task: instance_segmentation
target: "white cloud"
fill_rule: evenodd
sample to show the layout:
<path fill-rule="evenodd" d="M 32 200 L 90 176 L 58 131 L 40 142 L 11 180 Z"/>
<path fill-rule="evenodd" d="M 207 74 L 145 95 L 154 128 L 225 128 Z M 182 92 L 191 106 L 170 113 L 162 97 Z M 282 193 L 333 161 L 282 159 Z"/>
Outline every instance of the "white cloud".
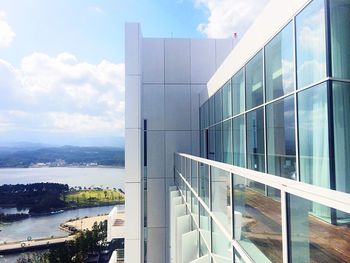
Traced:
<path fill-rule="evenodd" d="M 10 46 L 11 42 L 12 42 L 14 37 L 15 37 L 15 33 L 12 30 L 10 26 L 7 22 L 7 18 L 5 12 L 4 12 L 0 10 L 0 48 L 2 48 Z"/>
<path fill-rule="evenodd" d="M 225 38 L 232 37 L 234 33 L 237 33 L 238 37 L 242 36 L 253 21 L 269 0 L 194 0 L 197 7 L 204 7 L 208 12 L 208 21 L 199 25 L 197 29 L 208 37 L 211 38 Z"/>
<path fill-rule="evenodd" d="M 91 6 L 90 9 L 95 12 L 100 14 L 104 13 L 103 9 L 101 7 L 97 6 Z"/>
<path fill-rule="evenodd" d="M 124 64 L 115 64 L 105 60 L 96 65 L 80 61 L 73 54 L 65 53 L 52 57 L 42 53 L 34 53 L 22 59 L 20 66 L 15 68 L 5 61 L 0 60 L 0 120 L 7 120 L 0 130 L 25 130 L 47 132 L 60 132 L 80 134 L 123 134 L 124 124 Z"/>

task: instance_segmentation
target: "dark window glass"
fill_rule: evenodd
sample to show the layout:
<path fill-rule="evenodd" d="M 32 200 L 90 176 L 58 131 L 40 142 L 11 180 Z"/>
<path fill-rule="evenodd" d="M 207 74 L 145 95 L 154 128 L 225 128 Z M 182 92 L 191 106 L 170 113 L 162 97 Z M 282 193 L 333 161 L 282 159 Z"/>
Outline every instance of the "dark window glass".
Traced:
<path fill-rule="evenodd" d="M 214 97 L 213 95 L 210 99 L 209 97 L 209 125 L 213 125 L 215 122 L 215 102 Z"/>
<path fill-rule="evenodd" d="M 223 123 L 223 162 L 231 164 L 233 163 L 233 159 L 232 140 L 232 121 L 231 119 L 224 122 Z"/>
<path fill-rule="evenodd" d="M 223 119 L 227 119 L 228 117 L 232 116 L 232 102 L 231 81 L 229 81 L 224 85 L 223 89 L 222 93 L 223 93 L 222 97 L 223 103 Z"/>
<path fill-rule="evenodd" d="M 328 188 L 330 187 L 329 162 L 328 130 L 327 97 L 327 88 L 326 83 L 324 83 L 303 91 L 298 94 L 298 118 L 299 140 L 299 151 L 300 159 L 299 163 L 300 175 L 300 181 Z"/>
<path fill-rule="evenodd" d="M 222 96 L 222 89 L 221 89 L 217 91 L 214 97 L 215 103 L 215 123 L 217 123 L 221 121 L 222 119 L 223 113 Z"/>
<path fill-rule="evenodd" d="M 265 164 L 264 131 L 264 126 L 263 107 L 258 109 L 251 112 L 247 113 L 247 154 L 248 168 L 251 169 L 264 172 L 265 170 Z"/>
<path fill-rule="evenodd" d="M 221 162 L 222 162 L 223 158 L 223 154 L 222 139 L 222 123 L 220 123 L 215 126 L 215 160 Z"/>
<path fill-rule="evenodd" d="M 289 23 L 286 27 L 267 44 L 265 51 L 266 84 L 266 100 L 269 101 L 289 93 L 293 91 L 294 87 L 294 72 L 293 49 L 293 30 L 292 23 Z"/>
<path fill-rule="evenodd" d="M 350 110 L 350 83 L 333 82 L 333 101 L 334 135 L 335 168 L 336 176 L 336 190 L 344 192 L 350 193 L 350 149 L 350 120 L 349 116 Z"/>
<path fill-rule="evenodd" d="M 253 108 L 263 103 L 263 58 L 262 51 L 261 51 L 251 60 L 250 60 L 246 66 L 246 108 L 249 109 Z"/>
<path fill-rule="evenodd" d="M 349 46 L 350 40 L 350 0 L 329 0 L 330 6 L 330 22 L 331 30 L 330 28 L 331 36 L 331 46 L 332 66 L 332 70 L 333 76 L 337 78 L 350 79 L 350 50 Z"/>
<path fill-rule="evenodd" d="M 286 98 L 268 105 L 266 109 L 267 133 L 267 143 L 268 165 L 268 173 L 296 180 L 295 165 L 296 161 L 295 152 L 295 130 L 294 97 L 290 96 Z"/>
<path fill-rule="evenodd" d="M 213 160 L 215 160 L 215 138 L 216 134 L 215 129 L 215 125 L 214 127 L 210 127 L 208 130 L 208 159 Z"/>
<path fill-rule="evenodd" d="M 238 72 L 233 77 L 231 81 L 232 89 L 232 94 L 233 100 L 232 98 L 233 107 L 232 105 L 233 111 L 233 115 L 236 115 L 244 111 L 245 107 L 245 83 L 244 72 L 244 68 Z"/>
<path fill-rule="evenodd" d="M 296 28 L 297 50 L 297 69 L 298 87 L 299 89 L 321 80 L 326 77 L 326 59 L 325 36 L 325 19 L 324 0 L 313 0 L 296 18 Z"/>
<path fill-rule="evenodd" d="M 239 116 L 233 119 L 233 157 L 234 165 L 242 167 L 245 167 L 245 128 L 244 115 Z"/>

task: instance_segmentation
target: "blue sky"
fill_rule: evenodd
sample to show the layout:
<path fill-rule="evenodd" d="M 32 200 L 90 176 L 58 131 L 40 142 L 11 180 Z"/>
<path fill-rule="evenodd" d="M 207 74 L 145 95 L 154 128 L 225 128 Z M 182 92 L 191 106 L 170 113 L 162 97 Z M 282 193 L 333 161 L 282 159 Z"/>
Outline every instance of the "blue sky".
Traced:
<path fill-rule="evenodd" d="M 150 0 L 105 0 L 101 1 L 79 0 L 0 0 L 0 144 L 17 141 L 29 141 L 53 144 L 98 145 L 108 145 L 116 143 L 116 137 L 124 135 L 124 22 L 140 22 L 144 37 L 183 37 L 200 38 L 215 37 L 222 38 L 231 37 L 235 31 L 241 36 L 268 0 L 176 0 L 172 1 Z"/>

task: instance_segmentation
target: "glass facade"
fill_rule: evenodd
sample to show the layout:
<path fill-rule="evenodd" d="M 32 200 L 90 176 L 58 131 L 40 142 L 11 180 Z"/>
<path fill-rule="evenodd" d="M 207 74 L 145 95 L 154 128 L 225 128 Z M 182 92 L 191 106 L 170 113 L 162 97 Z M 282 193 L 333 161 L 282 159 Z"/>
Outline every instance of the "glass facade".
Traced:
<path fill-rule="evenodd" d="M 299 89 L 314 83 L 320 81 L 326 77 L 326 48 L 325 25 L 325 15 L 324 0 L 313 0 L 296 18 L 296 27 L 297 71 L 298 87 Z"/>
<path fill-rule="evenodd" d="M 202 253 L 209 256 L 208 262 L 242 262 L 249 257 L 248 262 L 350 262 L 350 220 L 348 204 L 336 206 L 326 200 L 337 194 L 350 193 L 350 117 L 350 48 L 350 0 L 313 0 L 297 14 L 258 51 L 235 72 L 219 90 L 202 105 L 200 111 L 202 140 L 208 143 L 201 143 L 202 157 L 216 161 L 209 164 L 198 163 L 198 185 L 199 201 L 195 202 L 196 196 L 192 195 L 191 209 L 196 202 L 200 233 L 199 241 Z M 197 182 L 184 176 L 191 185 Z M 291 190 L 282 183 L 290 184 L 295 191 Z M 179 188 L 183 188 L 183 183 L 177 179 Z M 324 190 L 329 195 L 321 199 Z M 250 169 L 244 171 L 238 167 Z M 219 162 L 230 164 L 226 166 Z"/>
<path fill-rule="evenodd" d="M 215 125 L 222 123 L 222 131 L 213 131 L 213 126 L 209 127 L 208 147 L 204 145 L 210 159 L 311 184 L 344 192 L 350 192 L 350 177 L 347 172 L 350 161 L 347 154 L 350 143 L 350 126 L 346 113 L 349 109 L 350 61 L 349 41 L 350 37 L 349 27 L 339 25 L 347 25 L 349 20 L 350 0 L 313 0 L 294 17 L 259 51 L 239 70 L 233 74 L 232 78 L 202 106 L 205 120 L 211 117 L 214 111 L 222 112 L 217 107 L 221 105 L 217 94 L 225 94 L 225 102 L 223 108 L 226 120 L 211 123 Z M 219 101 L 206 111 L 206 104 L 210 105 L 214 100 Z M 228 98 L 231 92 L 232 99 Z M 208 129 L 205 125 L 202 130 Z"/>
<path fill-rule="evenodd" d="M 246 109 L 250 109 L 262 104 L 263 102 L 263 54 L 261 50 L 252 60 L 247 63 L 246 68 Z"/>
<path fill-rule="evenodd" d="M 266 106 L 266 112 L 267 148 L 267 155 L 268 167 L 267 172 L 270 174 L 276 175 L 296 180 L 296 158 L 295 154 L 296 150 L 295 139 L 295 126 L 294 99 L 293 95 L 280 100 Z"/>

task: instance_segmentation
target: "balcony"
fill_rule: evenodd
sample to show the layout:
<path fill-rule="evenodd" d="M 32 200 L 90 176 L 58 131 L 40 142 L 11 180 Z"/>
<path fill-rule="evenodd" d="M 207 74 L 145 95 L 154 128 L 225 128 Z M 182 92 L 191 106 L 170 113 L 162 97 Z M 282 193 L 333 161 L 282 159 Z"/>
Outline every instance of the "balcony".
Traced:
<path fill-rule="evenodd" d="M 268 174 L 242 168 L 185 154 L 175 154 L 175 161 L 174 178 L 176 186 L 170 189 L 170 230 L 171 262 L 234 262 L 271 262 L 350 262 L 350 195 L 345 193 L 327 189 Z"/>

